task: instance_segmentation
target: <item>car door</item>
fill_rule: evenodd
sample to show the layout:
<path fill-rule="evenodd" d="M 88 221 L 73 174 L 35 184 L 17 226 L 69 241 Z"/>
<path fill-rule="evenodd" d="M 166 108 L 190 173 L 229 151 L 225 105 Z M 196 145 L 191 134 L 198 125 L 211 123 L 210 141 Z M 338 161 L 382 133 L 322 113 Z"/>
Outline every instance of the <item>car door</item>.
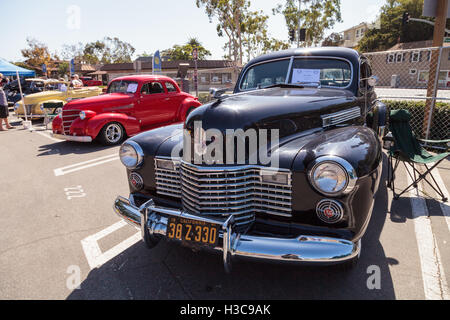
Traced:
<path fill-rule="evenodd" d="M 142 127 L 147 127 L 152 126 L 166 122 L 166 115 L 167 111 L 164 108 L 164 104 L 160 101 L 164 99 L 166 94 L 163 86 L 160 82 L 156 81 L 146 82 L 142 87 L 136 108 L 136 116 L 140 122 Z"/>
<path fill-rule="evenodd" d="M 165 105 L 166 103 L 167 111 L 167 115 L 168 121 L 174 121 L 176 118 L 178 110 L 181 104 L 184 99 L 184 95 L 179 92 L 179 91 L 174 84 L 168 81 L 165 81 L 164 84 L 166 89 L 167 95 L 167 96 L 164 100 Z"/>

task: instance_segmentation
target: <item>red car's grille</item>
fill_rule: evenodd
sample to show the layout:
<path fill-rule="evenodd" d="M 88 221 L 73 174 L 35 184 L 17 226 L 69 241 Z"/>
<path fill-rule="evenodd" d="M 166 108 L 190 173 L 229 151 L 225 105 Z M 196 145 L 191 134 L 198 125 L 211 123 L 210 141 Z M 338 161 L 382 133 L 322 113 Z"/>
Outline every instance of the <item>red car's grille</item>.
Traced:
<path fill-rule="evenodd" d="M 72 124 L 77 117 L 79 117 L 80 111 L 81 110 L 64 110 L 63 108 L 62 115 L 62 122 L 63 130 L 65 135 L 70 135 L 70 128 Z"/>

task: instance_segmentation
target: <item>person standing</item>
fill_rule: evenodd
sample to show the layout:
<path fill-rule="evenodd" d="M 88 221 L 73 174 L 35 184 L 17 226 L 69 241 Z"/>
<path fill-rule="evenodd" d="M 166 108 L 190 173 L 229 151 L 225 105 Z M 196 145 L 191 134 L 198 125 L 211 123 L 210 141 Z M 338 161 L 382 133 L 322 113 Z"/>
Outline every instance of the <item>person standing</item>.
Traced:
<path fill-rule="evenodd" d="M 0 74 L 0 131 L 6 131 L 9 129 L 13 129 L 13 127 L 8 123 L 8 119 L 9 113 L 8 104 L 5 92 L 3 90 L 3 86 L 7 84 L 7 80 L 3 78 L 3 74 Z M 5 130 L 3 127 L 3 122 L 5 122 L 6 128 L 8 129 Z"/>

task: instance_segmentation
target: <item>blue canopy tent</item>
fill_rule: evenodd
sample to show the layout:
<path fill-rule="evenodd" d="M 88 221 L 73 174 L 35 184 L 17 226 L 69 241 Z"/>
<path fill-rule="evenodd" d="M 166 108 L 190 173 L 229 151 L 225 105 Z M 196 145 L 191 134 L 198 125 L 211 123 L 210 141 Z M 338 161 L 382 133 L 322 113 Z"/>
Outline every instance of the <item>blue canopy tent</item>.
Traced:
<path fill-rule="evenodd" d="M 16 72 L 18 71 L 19 72 L 19 76 L 24 77 L 35 77 L 35 71 L 25 69 L 10 63 L 5 60 L 1 58 L 0 59 L 0 73 L 1 73 L 5 76 L 17 76 Z"/>

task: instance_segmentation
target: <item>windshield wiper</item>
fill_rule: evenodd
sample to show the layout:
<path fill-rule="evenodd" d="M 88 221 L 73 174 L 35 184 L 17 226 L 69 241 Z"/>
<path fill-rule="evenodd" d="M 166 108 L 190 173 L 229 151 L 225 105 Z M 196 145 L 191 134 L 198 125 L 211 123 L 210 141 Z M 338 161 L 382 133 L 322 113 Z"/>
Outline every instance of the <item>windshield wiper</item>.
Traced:
<path fill-rule="evenodd" d="M 276 88 L 305 88 L 305 86 L 300 84 L 291 84 L 279 83 L 281 84 L 276 84 L 264 87 L 261 89 Z"/>

